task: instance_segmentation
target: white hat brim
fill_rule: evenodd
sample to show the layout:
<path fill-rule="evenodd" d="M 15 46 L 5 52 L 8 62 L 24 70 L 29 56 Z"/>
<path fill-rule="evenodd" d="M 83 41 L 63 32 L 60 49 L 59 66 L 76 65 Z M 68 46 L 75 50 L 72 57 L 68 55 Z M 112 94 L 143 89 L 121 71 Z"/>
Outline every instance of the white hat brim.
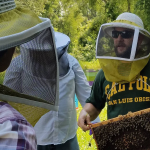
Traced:
<path fill-rule="evenodd" d="M 126 28 L 134 30 L 136 28 L 134 26 L 122 23 L 109 23 L 111 24 L 107 24 L 104 30 L 108 35 L 112 37 L 112 31 L 113 31 L 115 27 L 119 27 Z"/>
<path fill-rule="evenodd" d="M 130 29 L 135 30 L 135 28 L 138 28 L 140 31 L 140 33 L 147 36 L 145 33 L 149 34 L 150 36 L 150 33 L 146 30 L 142 28 L 133 26 L 134 25 L 130 25 L 125 23 L 118 23 L 114 22 L 116 23 L 108 23 L 103 25 L 107 25 L 106 26 L 104 30 L 108 35 L 112 37 L 112 31 L 113 31 L 115 27 L 120 27 Z"/>

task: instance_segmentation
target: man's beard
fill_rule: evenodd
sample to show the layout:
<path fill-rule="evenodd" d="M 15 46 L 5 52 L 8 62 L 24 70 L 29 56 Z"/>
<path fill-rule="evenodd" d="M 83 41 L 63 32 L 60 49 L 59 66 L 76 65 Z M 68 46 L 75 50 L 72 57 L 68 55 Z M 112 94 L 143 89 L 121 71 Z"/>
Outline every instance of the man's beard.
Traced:
<path fill-rule="evenodd" d="M 118 47 L 119 46 L 115 46 L 114 49 L 117 57 L 126 58 L 130 58 L 131 51 L 131 47 L 132 46 L 128 47 L 127 48 L 124 52 L 120 53 L 119 53 L 117 49 Z"/>

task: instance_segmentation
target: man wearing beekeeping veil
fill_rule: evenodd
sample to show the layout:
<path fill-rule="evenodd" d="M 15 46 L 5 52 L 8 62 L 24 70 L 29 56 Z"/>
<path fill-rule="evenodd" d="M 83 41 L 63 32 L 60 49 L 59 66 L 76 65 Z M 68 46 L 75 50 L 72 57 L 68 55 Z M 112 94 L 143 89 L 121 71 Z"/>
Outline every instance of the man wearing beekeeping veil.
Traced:
<path fill-rule="evenodd" d="M 94 82 L 91 93 L 90 97 L 86 100 L 86 104 L 82 110 L 79 117 L 78 124 L 81 128 L 85 131 L 89 129 L 90 122 L 97 117 L 107 102 L 107 115 L 108 119 L 116 117 L 119 115 L 126 115 L 129 111 L 133 112 L 148 108 L 150 107 L 150 70 L 149 72 L 150 64 L 149 60 L 150 42 L 150 33 L 144 29 L 143 23 L 141 19 L 136 15 L 131 13 L 126 12 L 119 15 L 116 20 L 110 23 L 103 24 L 100 28 L 97 40 L 96 47 L 96 56 L 99 60 L 101 68 Z"/>
<path fill-rule="evenodd" d="M 37 149 L 40 150 L 54 150 L 52 149 L 59 150 L 79 150 L 79 145 L 78 145 L 76 133 L 77 129 L 77 125 L 75 103 L 74 98 L 76 93 L 78 99 L 82 106 L 84 106 L 86 98 L 90 95 L 91 88 L 90 87 L 83 71 L 77 60 L 72 56 L 67 53 L 68 48 L 70 43 L 70 38 L 66 35 L 62 33 L 58 32 L 54 32 L 57 51 L 59 64 L 59 107 L 58 111 L 50 111 L 41 117 L 41 119 L 36 123 L 34 127 L 36 134 L 38 146 Z M 14 58 L 7 70 L 5 75 L 4 84 L 5 85 L 21 93 L 24 93 L 42 98 L 49 99 L 50 92 L 48 90 L 50 87 L 49 80 L 46 80 L 46 82 L 42 81 L 40 83 L 36 82 L 36 86 L 30 83 L 37 80 L 34 75 L 39 74 L 39 76 L 48 77 L 52 74 L 45 74 L 49 71 L 48 68 L 44 71 L 41 65 L 42 62 L 37 65 L 35 70 L 35 62 L 40 58 L 42 54 L 45 55 L 47 60 L 51 60 L 49 55 L 46 53 L 37 51 L 25 51 L 23 44 L 21 50 L 21 54 Z M 31 68 L 32 68 L 30 72 L 23 71 L 24 65 L 23 60 L 28 60 Z M 99 122 L 99 117 L 94 122 Z M 25 61 L 25 65 L 29 63 Z M 52 63 L 48 61 L 49 65 Z"/>
<path fill-rule="evenodd" d="M 30 85 L 32 84 L 31 89 L 33 85 L 40 84 L 42 80 L 46 80 L 52 81 L 47 84 L 50 84 L 48 91 L 49 91 L 49 99 L 41 98 L 37 96 L 35 97 L 31 96 L 25 93 L 23 94 L 15 91 L 1 84 L 0 85 L 0 150 L 37 150 L 37 143 L 34 128 L 31 126 L 34 126 L 42 116 L 51 110 L 58 110 L 57 104 L 58 94 L 57 89 L 58 85 L 57 80 L 58 71 L 57 62 L 57 56 L 53 34 L 52 26 L 50 20 L 46 18 L 40 18 L 37 16 L 23 5 L 18 4 L 20 3 L 15 4 L 14 0 L 2 0 L 0 3 L 0 72 L 4 72 L 8 67 L 11 61 L 14 52 L 16 47 L 24 49 L 23 50 L 24 55 L 29 53 L 31 51 L 38 51 L 41 53 L 40 58 L 33 54 L 30 58 L 22 59 L 23 66 L 22 70 L 28 73 L 36 78 L 33 82 L 28 76 L 28 83 L 25 85 Z M 34 67 L 30 65 L 28 59 L 32 59 L 34 63 L 35 59 Z M 49 76 L 41 74 L 46 70 L 46 72 L 52 76 Z M 38 72 L 37 73 L 39 64 L 41 64 L 40 68 L 42 73 Z M 50 58 L 49 60 L 45 60 L 48 55 Z M 47 66 L 47 61 L 50 62 Z M 42 83 L 46 85 L 46 82 Z M 47 56 L 44 55 L 46 52 Z M 14 70 L 16 69 L 14 66 Z"/>

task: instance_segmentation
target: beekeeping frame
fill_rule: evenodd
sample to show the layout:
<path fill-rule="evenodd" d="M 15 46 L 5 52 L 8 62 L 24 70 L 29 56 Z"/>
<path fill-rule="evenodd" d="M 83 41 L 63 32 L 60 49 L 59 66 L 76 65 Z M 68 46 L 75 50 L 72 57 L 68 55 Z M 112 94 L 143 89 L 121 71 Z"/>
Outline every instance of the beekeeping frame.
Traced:
<path fill-rule="evenodd" d="M 134 113 L 130 112 L 126 115 L 121 115 L 115 118 L 109 120 L 94 124 L 91 125 L 91 127 L 94 137 L 98 150 L 117 150 L 115 149 L 123 150 L 127 149 L 128 150 L 150 150 L 150 108 L 135 112 Z"/>

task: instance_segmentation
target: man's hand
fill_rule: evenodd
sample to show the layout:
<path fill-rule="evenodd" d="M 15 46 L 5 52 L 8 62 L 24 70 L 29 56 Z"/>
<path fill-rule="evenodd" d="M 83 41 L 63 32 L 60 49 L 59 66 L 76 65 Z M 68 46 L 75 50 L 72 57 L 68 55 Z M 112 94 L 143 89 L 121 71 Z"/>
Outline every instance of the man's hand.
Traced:
<path fill-rule="evenodd" d="M 90 129 L 90 125 L 92 124 L 91 121 L 93 121 L 98 116 L 101 111 L 102 110 L 98 110 L 90 103 L 86 103 L 83 109 L 81 110 L 78 121 L 78 126 L 82 128 L 83 131 L 86 131 Z"/>
<path fill-rule="evenodd" d="M 90 129 L 90 125 L 92 124 L 90 121 L 90 116 L 83 108 L 82 111 L 80 113 L 78 121 L 78 126 L 81 127 L 81 128 L 84 132 Z"/>

